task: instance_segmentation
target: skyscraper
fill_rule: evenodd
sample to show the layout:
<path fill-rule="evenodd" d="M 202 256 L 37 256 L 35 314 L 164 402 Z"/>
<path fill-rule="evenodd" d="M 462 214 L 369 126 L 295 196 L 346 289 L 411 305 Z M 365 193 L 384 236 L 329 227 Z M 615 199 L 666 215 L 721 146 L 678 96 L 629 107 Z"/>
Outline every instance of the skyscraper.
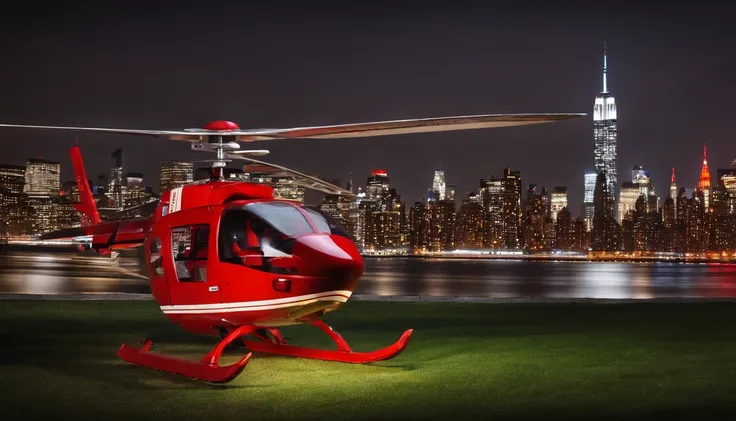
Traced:
<path fill-rule="evenodd" d="M 58 196 L 60 192 L 60 163 L 39 159 L 29 158 L 26 164 L 25 171 L 25 181 L 24 192 L 30 195 Z"/>
<path fill-rule="evenodd" d="M 707 213 L 709 209 L 709 199 L 711 187 L 711 179 L 709 170 L 707 162 L 706 145 L 704 143 L 703 156 L 703 163 L 700 174 L 698 186 L 698 190 L 702 190 L 704 197 L 704 208 Z"/>
<path fill-rule="evenodd" d="M 567 207 L 567 188 L 563 186 L 557 186 L 553 188 L 551 195 L 550 216 L 553 221 L 556 221 L 558 212 Z"/>
<path fill-rule="evenodd" d="M 632 170 L 632 183 L 638 184 L 640 187 L 641 194 L 645 196 L 645 200 L 648 200 L 648 198 L 652 192 L 652 186 L 650 172 L 640 165 L 635 165 Z"/>
<path fill-rule="evenodd" d="M 25 184 L 25 177 L 26 167 L 13 165 L 0 165 L 0 238 L 5 238 L 24 235 L 28 224 L 28 216 L 27 195 L 23 193 Z"/>
<path fill-rule="evenodd" d="M 592 229 L 592 223 L 594 215 L 594 193 L 596 184 L 597 176 L 596 172 L 586 172 L 584 180 L 584 202 L 583 207 L 585 224 L 586 230 L 591 231 Z"/>
<path fill-rule="evenodd" d="M 377 201 L 381 199 L 384 194 L 388 193 L 389 187 L 389 178 L 386 171 L 382 169 L 378 169 L 373 171 L 371 176 L 367 178 L 366 187 L 366 196 L 368 199 Z"/>
<path fill-rule="evenodd" d="M 26 166 L 10 165 L 0 165 L 0 188 L 13 193 L 21 193 L 24 191 Z"/>
<path fill-rule="evenodd" d="M 656 195 L 655 189 L 651 179 L 650 172 L 640 165 L 635 165 L 632 170 L 632 183 L 638 185 L 640 192 L 640 194 L 644 196 L 644 201 L 648 212 L 656 212 L 659 208 L 659 204 L 658 206 L 659 199 Z M 620 223 L 623 219 L 623 215 L 620 214 L 621 206 L 619 202 L 619 213 L 616 220 Z M 638 196 L 634 198 L 633 207 L 638 199 Z M 618 198 L 622 198 L 621 194 Z"/>
<path fill-rule="evenodd" d="M 117 149 L 112 153 L 111 157 L 114 161 L 114 165 L 111 169 L 110 175 L 109 186 L 107 190 L 108 195 L 113 201 L 116 208 L 121 209 L 124 207 L 123 188 L 123 153 L 122 149 Z"/>
<path fill-rule="evenodd" d="M 160 168 L 160 193 L 179 187 L 192 182 L 194 173 L 193 163 L 189 162 L 171 161 L 162 161 Z"/>
<path fill-rule="evenodd" d="M 446 185 L 444 171 L 437 170 L 434 175 L 433 182 L 433 186 L 432 188 L 434 192 L 438 192 L 438 197 L 435 198 L 438 200 L 445 200 L 446 192 Z"/>
<path fill-rule="evenodd" d="M 504 231 L 504 240 L 506 248 L 511 249 L 518 249 L 522 248 L 523 232 L 523 226 L 522 221 L 523 215 L 521 209 L 521 197 L 522 181 L 520 171 L 505 168 L 502 181 L 503 189 L 503 209 Z"/>
<path fill-rule="evenodd" d="M 72 205 L 61 200 L 60 191 L 60 163 L 31 158 L 26 163 L 24 192 L 27 199 L 28 209 L 26 216 L 27 221 L 26 230 L 27 234 L 37 235 L 57 229 L 64 225 L 70 226 L 74 223 L 65 217 L 76 214 Z"/>
<path fill-rule="evenodd" d="M 729 195 L 729 213 L 736 215 L 736 160 L 734 160 L 731 165 L 731 168 L 727 169 L 717 169 L 717 177 L 716 184 L 722 184 L 728 193 Z"/>
<path fill-rule="evenodd" d="M 272 186 L 274 197 L 281 199 L 304 203 L 306 192 L 306 188 L 295 182 L 291 176 L 273 175 L 268 167 L 258 164 L 245 164 L 242 168 L 242 173 L 239 174 L 232 172 L 229 179 L 233 179 L 250 182 L 267 184 Z"/>
<path fill-rule="evenodd" d="M 641 187 L 637 182 L 623 182 L 619 193 L 618 212 L 618 217 L 617 221 L 621 224 L 624 220 L 628 219 L 632 220 L 635 211 L 637 200 L 643 195 Z"/>
<path fill-rule="evenodd" d="M 608 185 L 605 174 L 601 172 L 597 177 L 594 196 L 595 209 L 591 239 L 591 245 L 593 250 L 598 251 L 613 251 L 617 249 L 618 239 L 618 235 L 616 231 L 617 225 L 614 218 L 613 198 L 607 192 Z"/>
<path fill-rule="evenodd" d="M 605 46 L 604 47 L 602 90 L 595 98 L 593 113 L 594 162 L 596 172 L 605 174 L 607 182 L 607 194 L 612 198 L 617 198 L 617 111 L 614 96 L 608 91 L 607 82 L 607 50 Z"/>
<path fill-rule="evenodd" d="M 452 185 L 446 185 L 445 201 L 446 200 L 451 201 L 455 201 L 456 186 Z"/>
<path fill-rule="evenodd" d="M 673 199 L 673 205 L 676 209 L 677 203 L 677 195 L 678 191 L 677 190 L 675 172 L 675 168 L 673 167 L 672 169 L 671 180 L 669 196 Z"/>
<path fill-rule="evenodd" d="M 505 243 L 504 238 L 504 209 L 503 205 L 504 195 L 504 183 L 502 179 L 492 177 L 489 179 L 480 179 L 480 185 L 481 199 L 484 212 L 484 224 L 485 228 L 484 243 L 484 247 L 495 248 L 501 248 Z"/>
<path fill-rule="evenodd" d="M 481 204 L 469 196 L 468 199 L 463 200 L 462 204 L 457 212 L 454 239 L 455 247 L 462 249 L 471 249 L 483 247 L 483 209 Z M 474 192 L 470 194 L 476 195 Z"/>

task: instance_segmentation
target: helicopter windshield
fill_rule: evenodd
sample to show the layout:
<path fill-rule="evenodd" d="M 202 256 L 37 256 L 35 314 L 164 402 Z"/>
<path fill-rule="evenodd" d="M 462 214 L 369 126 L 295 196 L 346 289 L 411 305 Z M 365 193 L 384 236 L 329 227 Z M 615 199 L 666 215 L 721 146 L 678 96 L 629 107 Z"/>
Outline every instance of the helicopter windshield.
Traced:
<path fill-rule="evenodd" d="M 267 202 L 265 203 L 254 203 L 243 206 L 243 209 L 252 213 L 259 217 L 269 225 L 284 235 L 291 237 L 296 237 L 314 232 L 306 219 L 302 214 L 295 206 L 285 202 Z"/>
<path fill-rule="evenodd" d="M 303 206 L 302 208 L 310 217 L 320 232 L 337 235 L 350 238 L 345 229 L 331 216 L 325 212 L 313 206 Z"/>
<path fill-rule="evenodd" d="M 315 232 L 305 217 L 294 205 L 284 202 L 265 202 L 263 203 L 253 203 L 242 206 L 235 206 L 224 211 L 220 224 L 219 237 L 219 256 L 221 261 L 256 266 L 267 266 L 270 258 L 290 258 L 295 239 L 303 235 Z M 248 261 L 254 264 L 244 263 Z M 263 269 L 269 270 L 268 266 Z"/>

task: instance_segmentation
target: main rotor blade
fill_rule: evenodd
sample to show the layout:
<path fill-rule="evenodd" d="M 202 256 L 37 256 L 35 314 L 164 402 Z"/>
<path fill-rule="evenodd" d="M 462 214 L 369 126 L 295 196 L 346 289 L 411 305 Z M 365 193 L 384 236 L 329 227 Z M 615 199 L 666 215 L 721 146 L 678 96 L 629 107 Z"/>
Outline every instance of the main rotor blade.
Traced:
<path fill-rule="evenodd" d="M 560 121 L 580 117 L 586 113 L 558 113 L 556 114 L 496 114 L 413 119 L 321 126 L 281 129 L 269 129 L 253 130 L 251 134 L 236 134 L 237 139 L 244 142 L 289 138 L 317 138 L 322 139 L 366 137 L 418 133 L 505 127 L 537 124 Z"/>
<path fill-rule="evenodd" d="M 584 113 L 560 113 L 556 114 L 496 114 L 412 119 L 336 125 L 278 129 L 252 129 L 218 130 L 199 129 L 167 130 L 126 129 L 67 126 L 51 126 L 8 124 L 0 124 L 0 127 L 61 130 L 160 137 L 181 141 L 200 142 L 210 135 L 233 136 L 239 141 L 246 142 L 290 138 L 319 138 L 324 139 L 366 137 L 403 134 L 520 126 L 560 121 L 584 116 Z"/>
<path fill-rule="evenodd" d="M 236 154 L 242 156 L 264 156 L 269 154 L 271 152 L 268 150 L 240 150 L 236 151 L 231 151 L 227 153 L 232 154 Z"/>
<path fill-rule="evenodd" d="M 286 167 L 250 158 L 240 155 L 236 155 L 228 153 L 226 157 L 250 162 L 279 170 L 268 174 L 275 177 L 283 176 L 292 178 L 294 183 L 303 187 L 321 192 L 326 194 L 335 195 L 351 198 L 357 197 L 355 194 L 315 177 L 307 175 Z"/>
<path fill-rule="evenodd" d="M 187 141 L 191 142 L 198 141 L 203 137 L 201 133 L 178 130 L 152 130 L 130 129 L 100 128 L 69 126 L 52 126 L 30 125 L 6 124 L 0 124 L 0 127 L 15 128 L 48 129 L 55 130 L 76 131 L 80 131 L 101 133 L 122 134 L 158 137 L 166 137 L 173 140 Z"/>

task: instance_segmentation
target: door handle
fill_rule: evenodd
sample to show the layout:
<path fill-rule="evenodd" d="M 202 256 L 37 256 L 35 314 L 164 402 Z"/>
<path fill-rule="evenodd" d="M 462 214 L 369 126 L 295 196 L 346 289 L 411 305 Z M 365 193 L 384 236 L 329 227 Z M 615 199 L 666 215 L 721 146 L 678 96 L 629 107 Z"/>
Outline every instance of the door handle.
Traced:
<path fill-rule="evenodd" d="M 217 292 L 219 289 L 219 287 L 217 286 L 211 286 L 208 288 L 209 292 Z"/>

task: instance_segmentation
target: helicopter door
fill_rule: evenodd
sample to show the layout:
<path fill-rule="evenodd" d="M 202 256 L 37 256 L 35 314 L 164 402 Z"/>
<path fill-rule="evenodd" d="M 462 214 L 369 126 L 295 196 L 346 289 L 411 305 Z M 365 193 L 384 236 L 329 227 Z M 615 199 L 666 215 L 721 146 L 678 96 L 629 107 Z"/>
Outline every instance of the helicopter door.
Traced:
<path fill-rule="evenodd" d="M 175 280 L 170 284 L 172 305 L 189 304 L 207 304 L 220 302 L 222 295 L 218 284 L 208 276 L 208 270 L 210 266 L 209 255 L 210 237 L 214 235 L 211 231 L 209 224 L 192 224 L 171 227 L 170 234 Z"/>

